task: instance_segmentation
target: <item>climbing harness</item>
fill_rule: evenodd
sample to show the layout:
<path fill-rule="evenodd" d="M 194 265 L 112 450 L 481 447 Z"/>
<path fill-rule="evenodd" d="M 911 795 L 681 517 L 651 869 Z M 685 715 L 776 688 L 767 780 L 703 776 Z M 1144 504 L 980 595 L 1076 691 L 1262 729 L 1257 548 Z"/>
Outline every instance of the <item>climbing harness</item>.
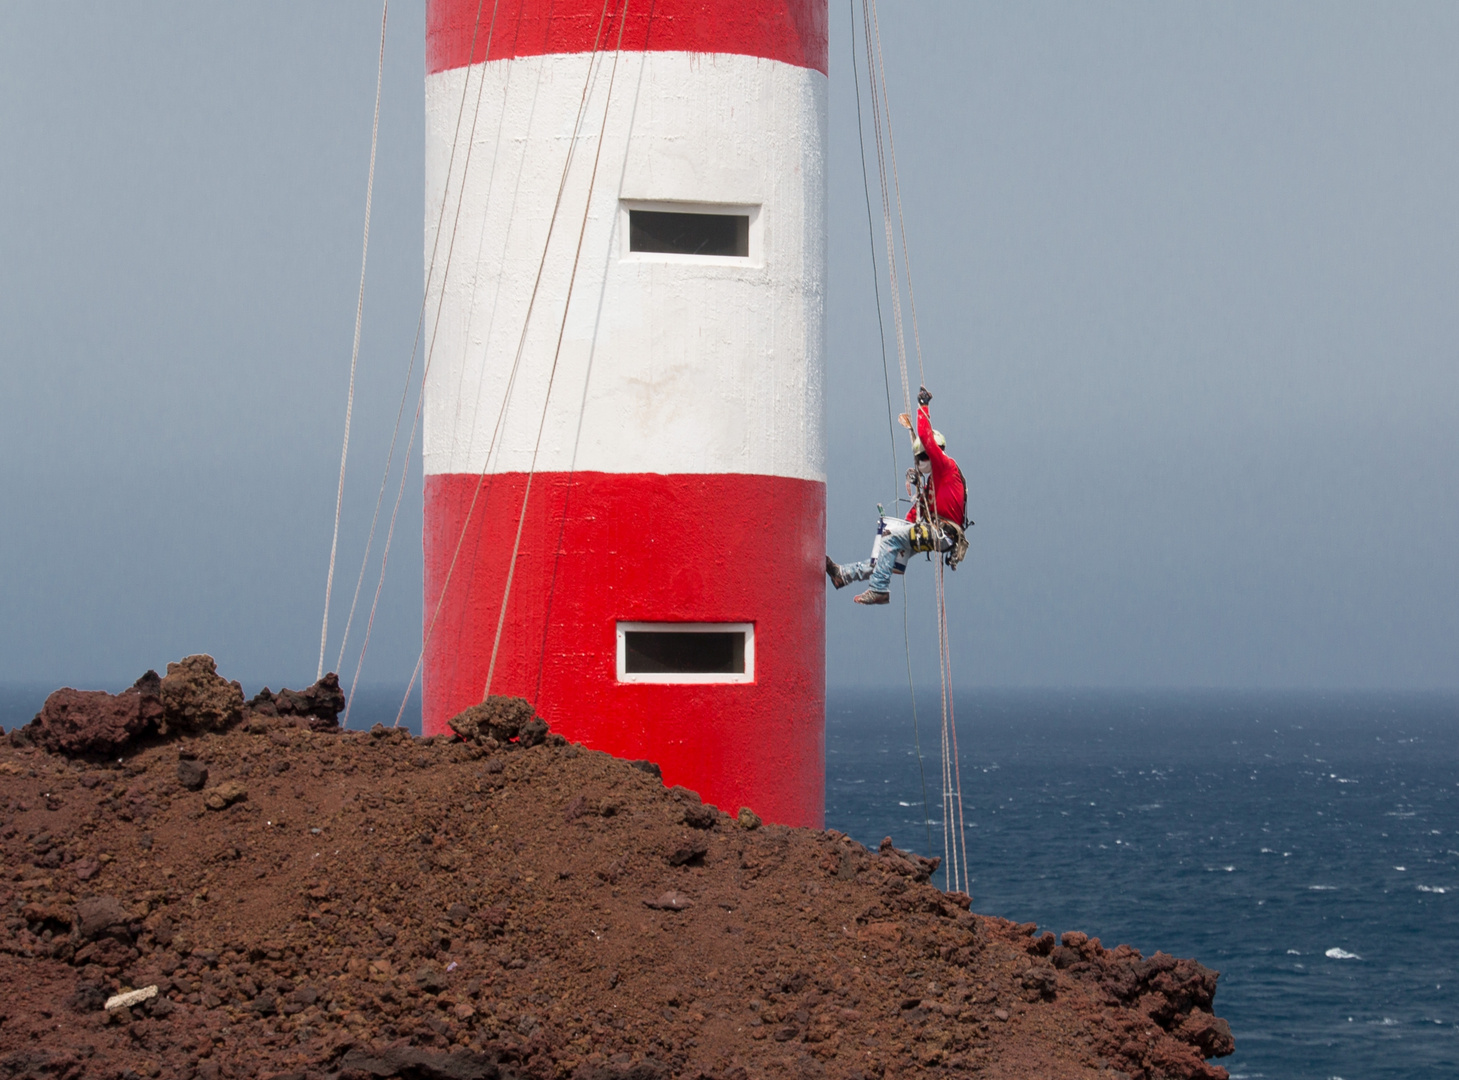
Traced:
<path fill-rule="evenodd" d="M 941 554 L 944 566 L 954 570 L 967 554 L 968 544 L 964 531 L 952 522 L 943 519 L 935 523 L 930 521 L 920 520 L 912 524 L 909 536 L 912 554 L 928 554 L 929 560 L 933 553 Z"/>
<path fill-rule="evenodd" d="M 934 512 L 935 500 L 929 480 L 914 468 L 907 470 L 907 486 L 917 508 L 918 516 L 911 533 L 912 553 L 942 554 L 944 565 L 955 570 L 965 557 L 968 550 L 966 513 L 960 525 Z M 957 474 L 966 492 L 966 483 L 959 466 Z"/>

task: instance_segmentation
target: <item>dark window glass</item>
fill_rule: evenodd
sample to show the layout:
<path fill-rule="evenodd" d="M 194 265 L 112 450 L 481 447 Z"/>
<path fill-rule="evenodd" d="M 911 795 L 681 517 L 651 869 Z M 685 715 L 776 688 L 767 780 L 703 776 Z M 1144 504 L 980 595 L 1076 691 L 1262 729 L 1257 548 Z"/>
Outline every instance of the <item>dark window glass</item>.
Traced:
<path fill-rule="evenodd" d="M 626 631 L 625 636 L 625 672 L 631 674 L 641 673 L 704 674 L 745 674 L 745 635 L 743 631 L 721 632 Z"/>
<path fill-rule="evenodd" d="M 630 250 L 637 252 L 672 253 L 722 257 L 748 257 L 748 215 L 666 212 L 630 209 Z"/>

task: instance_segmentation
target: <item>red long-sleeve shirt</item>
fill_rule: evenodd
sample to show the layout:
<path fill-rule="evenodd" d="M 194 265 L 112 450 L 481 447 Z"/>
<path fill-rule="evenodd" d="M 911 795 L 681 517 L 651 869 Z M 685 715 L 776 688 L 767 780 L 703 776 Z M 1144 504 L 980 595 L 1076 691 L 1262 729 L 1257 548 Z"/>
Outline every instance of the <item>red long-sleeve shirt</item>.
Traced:
<path fill-rule="evenodd" d="M 916 432 L 931 463 L 931 479 L 936 509 L 939 516 L 960 525 L 965 521 L 966 492 L 962 476 L 955 460 L 937 445 L 934 436 L 928 406 L 919 406 L 916 419 Z M 908 513 L 906 520 L 913 521 L 916 517 L 917 509 L 915 505 Z"/>

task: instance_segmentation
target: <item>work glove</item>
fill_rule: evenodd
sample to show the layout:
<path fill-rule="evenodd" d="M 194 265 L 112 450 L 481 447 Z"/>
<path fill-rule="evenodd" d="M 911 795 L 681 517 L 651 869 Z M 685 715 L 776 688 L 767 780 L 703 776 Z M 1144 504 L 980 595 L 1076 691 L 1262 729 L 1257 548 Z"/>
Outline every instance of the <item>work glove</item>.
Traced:
<path fill-rule="evenodd" d="M 932 395 L 925 386 L 920 387 L 917 399 L 920 406 L 924 407 L 929 405 L 932 399 Z"/>

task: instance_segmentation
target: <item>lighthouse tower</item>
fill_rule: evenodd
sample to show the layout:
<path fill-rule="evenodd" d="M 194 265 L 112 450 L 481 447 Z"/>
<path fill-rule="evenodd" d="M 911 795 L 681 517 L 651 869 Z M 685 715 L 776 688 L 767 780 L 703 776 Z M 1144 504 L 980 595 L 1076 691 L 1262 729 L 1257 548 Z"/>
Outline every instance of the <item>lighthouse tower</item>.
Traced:
<path fill-rule="evenodd" d="M 824 337 L 827 2 L 819 0 L 428 0 L 427 39 L 424 595 L 424 725 L 431 734 L 487 693 L 525 696 L 563 736 L 616 755 L 658 763 L 665 783 L 686 785 L 731 814 L 746 805 L 772 822 L 821 825 L 824 793 Z"/>

